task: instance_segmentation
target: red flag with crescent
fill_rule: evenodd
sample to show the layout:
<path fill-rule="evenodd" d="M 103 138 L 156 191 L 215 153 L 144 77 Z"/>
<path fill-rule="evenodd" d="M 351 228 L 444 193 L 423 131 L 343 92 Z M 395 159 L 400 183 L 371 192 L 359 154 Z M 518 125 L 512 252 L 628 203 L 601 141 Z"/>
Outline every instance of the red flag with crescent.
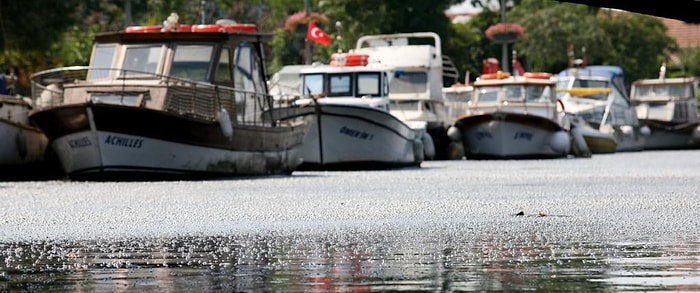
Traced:
<path fill-rule="evenodd" d="M 314 21 L 311 21 L 308 26 L 307 37 L 309 40 L 326 46 L 330 45 L 330 43 L 331 39 L 329 35 L 324 32 L 324 31 L 317 27 Z"/>

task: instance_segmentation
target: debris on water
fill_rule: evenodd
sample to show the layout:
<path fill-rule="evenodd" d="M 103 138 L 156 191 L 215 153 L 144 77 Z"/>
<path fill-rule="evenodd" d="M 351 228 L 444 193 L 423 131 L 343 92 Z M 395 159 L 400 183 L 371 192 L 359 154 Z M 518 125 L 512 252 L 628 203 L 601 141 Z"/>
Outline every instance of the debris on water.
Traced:
<path fill-rule="evenodd" d="M 525 215 L 523 211 L 521 211 L 517 213 L 516 212 L 515 216 L 524 216 Z"/>
<path fill-rule="evenodd" d="M 543 212 L 539 212 L 537 215 L 537 217 L 545 217 L 546 216 Z"/>

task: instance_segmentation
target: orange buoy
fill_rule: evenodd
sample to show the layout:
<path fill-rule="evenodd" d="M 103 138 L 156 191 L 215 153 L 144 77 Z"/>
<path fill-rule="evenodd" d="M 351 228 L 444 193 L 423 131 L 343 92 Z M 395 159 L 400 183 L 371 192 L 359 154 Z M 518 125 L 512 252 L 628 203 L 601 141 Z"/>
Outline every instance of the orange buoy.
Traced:
<path fill-rule="evenodd" d="M 125 32 L 130 33 L 144 33 L 161 32 L 162 28 L 162 26 L 158 25 L 154 25 L 150 26 L 128 26 L 125 30 Z"/>
<path fill-rule="evenodd" d="M 144 33 L 167 32 L 186 32 L 190 31 L 190 26 L 185 24 L 180 24 L 173 28 L 167 28 L 159 25 L 145 26 L 130 26 L 125 29 L 125 32 L 130 33 Z"/>
<path fill-rule="evenodd" d="M 552 76 L 552 74 L 545 72 L 526 72 L 522 75 L 527 78 L 546 79 L 550 79 Z"/>
<path fill-rule="evenodd" d="M 255 24 L 204 24 L 192 26 L 191 31 L 194 32 L 227 32 L 225 33 L 243 32 L 250 33 L 257 32 L 257 28 Z"/>
<path fill-rule="evenodd" d="M 367 66 L 369 59 L 369 55 L 365 54 L 341 53 L 335 53 L 331 55 L 331 66 Z"/>

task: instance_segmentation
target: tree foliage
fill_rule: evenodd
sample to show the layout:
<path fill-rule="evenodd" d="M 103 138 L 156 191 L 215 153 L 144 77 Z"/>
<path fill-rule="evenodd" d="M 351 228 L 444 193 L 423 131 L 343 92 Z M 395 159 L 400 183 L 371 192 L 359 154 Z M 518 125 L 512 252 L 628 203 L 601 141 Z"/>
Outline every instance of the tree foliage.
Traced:
<path fill-rule="evenodd" d="M 0 43 L 4 49 L 0 62 L 22 67 L 31 72 L 57 66 L 87 64 L 92 46 L 92 38 L 95 33 L 121 30 L 127 25 L 160 24 L 172 12 L 177 12 L 182 23 L 194 24 L 226 18 L 245 23 L 254 23 L 263 31 L 275 34 L 268 56 L 270 73 L 284 65 L 302 63 L 305 44 L 306 26 L 299 26 L 293 31 L 283 30 L 285 18 L 304 9 L 304 1 L 276 0 L 218 0 L 196 1 L 174 0 L 70 0 L 49 2 L 37 0 L 10 1 L 0 0 Z M 509 48 L 517 50 L 521 61 L 530 70 L 556 72 L 568 66 L 567 47 L 572 44 L 576 47 L 577 58 L 581 58 L 581 49 L 585 46 L 589 64 L 616 64 L 624 68 L 629 80 L 655 75 L 661 61 L 670 61 L 669 54 L 677 54 L 677 45 L 666 34 L 663 24 L 653 17 L 629 13 L 614 15 L 608 11 L 576 4 L 545 0 L 508 0 L 508 22 L 517 22 L 526 28 L 526 35 Z M 452 25 L 444 11 L 461 0 L 388 0 L 384 1 L 364 0 L 308 0 L 312 11 L 328 16 L 328 23 L 318 23 L 319 27 L 331 35 L 334 41 L 330 47 L 312 44 L 314 61 L 327 61 L 330 54 L 340 49 L 346 51 L 354 48 L 356 40 L 362 35 L 428 31 L 437 32 L 442 38 L 444 53 L 451 57 L 461 72 L 470 71 L 473 77 L 480 71 L 482 60 L 489 57 L 501 58 L 501 46 L 490 42 L 483 34 L 488 26 L 501 20 L 496 0 L 469 0 L 484 7 L 484 11 L 466 23 Z M 683 63 L 678 67 L 683 74 L 700 75 L 700 59 L 698 50 L 687 49 L 678 53 Z"/>

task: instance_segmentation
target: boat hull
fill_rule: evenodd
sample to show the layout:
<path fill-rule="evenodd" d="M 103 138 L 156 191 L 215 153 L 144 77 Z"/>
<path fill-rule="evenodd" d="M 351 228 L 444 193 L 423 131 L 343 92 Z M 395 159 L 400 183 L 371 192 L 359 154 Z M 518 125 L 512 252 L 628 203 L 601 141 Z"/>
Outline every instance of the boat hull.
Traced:
<path fill-rule="evenodd" d="M 464 149 L 467 159 L 521 159 L 558 158 L 567 156 L 570 148 L 570 137 L 557 123 L 539 116 L 513 113 L 497 112 L 468 116 L 458 119 L 456 123 L 462 134 Z"/>
<path fill-rule="evenodd" d="M 59 167 L 52 165 L 57 162 L 51 160 L 51 156 L 48 152 L 48 139 L 39 128 L 35 127 L 28 122 L 28 113 L 32 107 L 27 103 L 14 97 L 0 97 L 0 178 L 16 180 L 21 179 L 34 179 L 41 178 L 45 176 L 60 176 Z"/>
<path fill-rule="evenodd" d="M 700 147 L 696 141 L 695 133 L 700 127 L 697 122 L 685 125 L 681 125 L 668 123 L 664 123 L 656 121 L 647 121 L 643 120 L 642 122 L 650 127 L 650 133 L 646 138 L 644 148 L 648 150 L 664 150 L 687 149 Z"/>
<path fill-rule="evenodd" d="M 294 119 L 296 117 L 304 117 L 308 125 L 308 130 L 305 136 L 302 152 L 303 162 L 299 170 L 341 170 L 386 169 L 413 166 L 419 166 L 423 160 L 423 149 L 419 133 L 389 113 L 384 111 L 364 106 L 334 105 L 316 105 L 318 106 L 294 107 L 273 110 L 272 115 L 276 120 Z"/>
<path fill-rule="evenodd" d="M 102 104 L 74 104 L 45 109 L 34 114 L 30 117 L 44 130 L 66 173 L 72 180 L 149 180 L 194 179 L 220 177 L 289 174 L 301 163 L 300 156 L 304 127 L 234 126 L 232 138 L 226 138 L 218 122 L 181 116 L 171 113 L 132 107 Z"/>

